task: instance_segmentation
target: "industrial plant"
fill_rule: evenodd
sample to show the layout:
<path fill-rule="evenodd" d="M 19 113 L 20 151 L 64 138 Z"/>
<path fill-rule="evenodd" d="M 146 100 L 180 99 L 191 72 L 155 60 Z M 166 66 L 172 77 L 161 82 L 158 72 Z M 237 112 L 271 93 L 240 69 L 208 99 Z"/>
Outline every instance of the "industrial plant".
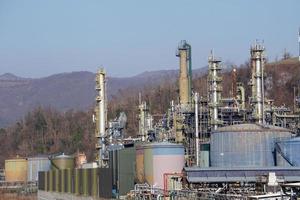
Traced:
<path fill-rule="evenodd" d="M 86 163 L 86 158 L 78 152 L 76 158 L 68 155 L 14 160 L 6 160 L 6 178 L 38 181 L 38 199 L 98 199 L 103 198 L 130 199 L 295 199 L 300 196 L 300 137 L 300 95 L 295 95 L 295 108 L 291 109 L 284 106 L 275 106 L 272 99 L 268 99 L 265 94 L 265 80 L 268 75 L 265 71 L 266 57 L 263 43 L 255 42 L 250 48 L 250 58 L 251 72 L 248 83 L 251 89 L 251 96 L 246 99 L 245 85 L 237 81 L 237 71 L 235 67 L 232 71 L 232 84 L 230 96 L 222 93 L 222 59 L 212 51 L 208 57 L 207 94 L 203 96 L 193 89 L 192 80 L 192 46 L 184 40 L 179 43 L 176 54 L 179 60 L 178 99 L 173 100 L 161 119 L 154 121 L 149 105 L 140 96 L 139 105 L 135 106 L 139 113 L 138 118 L 139 130 L 135 137 L 125 137 L 124 132 L 127 120 L 126 113 L 121 112 L 118 118 L 110 120 L 107 116 L 107 102 L 106 71 L 102 68 L 97 71 L 95 89 L 97 93 L 95 101 L 95 111 L 91 119 L 95 124 L 95 139 L 98 143 L 95 147 L 95 161 L 91 163 Z M 9 167 L 11 162 L 15 162 L 15 166 L 21 168 L 27 175 L 26 179 L 23 174 L 18 177 L 10 172 L 13 168 Z M 33 169 L 33 164 L 39 167 L 29 174 L 27 169 Z"/>

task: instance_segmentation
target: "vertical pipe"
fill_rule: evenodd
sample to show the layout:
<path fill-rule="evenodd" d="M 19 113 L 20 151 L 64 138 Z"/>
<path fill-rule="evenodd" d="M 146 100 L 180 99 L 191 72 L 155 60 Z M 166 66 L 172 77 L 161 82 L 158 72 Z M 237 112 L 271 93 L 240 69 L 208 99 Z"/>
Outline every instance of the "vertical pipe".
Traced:
<path fill-rule="evenodd" d="M 296 113 L 296 88 L 294 85 L 293 90 L 293 101 L 294 99 L 293 104 L 293 113 Z"/>
<path fill-rule="evenodd" d="M 261 56 L 261 74 L 262 90 L 262 123 L 265 124 L 265 98 L 264 83 L 264 59 L 262 53 Z"/>
<path fill-rule="evenodd" d="M 233 68 L 232 75 L 232 97 L 235 98 L 236 98 L 237 94 L 237 72 L 236 68 Z"/>
<path fill-rule="evenodd" d="M 195 139 L 196 155 L 196 165 L 199 166 L 200 166 L 200 161 L 199 156 L 200 152 L 199 147 L 199 127 L 198 110 L 198 93 L 195 93 L 194 97 L 195 99 L 194 98 L 195 104 Z"/>
<path fill-rule="evenodd" d="M 139 106 L 139 134 L 142 140 L 142 141 L 146 141 L 147 140 L 146 129 L 146 115 L 147 107 L 146 102 L 141 102 Z"/>
<path fill-rule="evenodd" d="M 261 71 L 261 61 L 259 57 L 257 57 L 256 60 L 256 90 L 257 94 L 256 95 L 257 107 L 258 123 L 262 124 L 262 93 L 262 88 Z"/>
<path fill-rule="evenodd" d="M 299 53 L 298 57 L 299 56 L 298 60 L 299 58 L 299 63 L 300 61 L 300 29 L 299 27 L 298 34 L 298 43 Z"/>
<path fill-rule="evenodd" d="M 187 44 L 188 50 L 188 72 L 189 82 L 188 87 L 189 91 L 188 94 L 189 98 L 189 102 L 193 101 L 192 100 L 191 97 L 192 99 L 192 57 L 191 53 L 192 55 L 191 45 Z"/>

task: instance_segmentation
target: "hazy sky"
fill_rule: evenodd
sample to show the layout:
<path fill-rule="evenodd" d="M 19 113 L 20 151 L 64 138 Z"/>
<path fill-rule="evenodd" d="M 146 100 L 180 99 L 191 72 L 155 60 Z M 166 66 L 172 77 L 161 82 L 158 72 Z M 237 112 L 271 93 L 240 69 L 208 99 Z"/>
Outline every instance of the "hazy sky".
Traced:
<path fill-rule="evenodd" d="M 178 42 L 183 39 L 187 40 L 192 46 L 193 67 L 198 68 L 206 65 L 210 49 L 214 48 L 215 53 L 225 61 L 230 61 L 239 64 L 244 62 L 249 56 L 249 46 L 257 39 L 263 39 L 270 59 L 281 56 L 285 48 L 294 55 L 298 53 L 297 33 L 300 22 L 300 0 L 294 0 L 198 0 L 118 0 L 80 0 L 0 0 L 0 74 L 7 72 L 26 77 L 42 77 L 56 73 L 87 70 L 96 72 L 97 67 L 103 65 L 111 76 L 130 76 L 147 70 L 172 69 L 178 68 L 178 60 L 175 56 L 175 52 Z"/>

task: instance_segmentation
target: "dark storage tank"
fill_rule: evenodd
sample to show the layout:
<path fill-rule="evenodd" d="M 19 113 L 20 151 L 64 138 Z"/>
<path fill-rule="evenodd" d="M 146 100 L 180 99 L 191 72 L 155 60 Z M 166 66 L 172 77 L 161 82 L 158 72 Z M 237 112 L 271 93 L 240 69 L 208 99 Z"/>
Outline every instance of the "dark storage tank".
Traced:
<path fill-rule="evenodd" d="M 220 128 L 211 134 L 211 155 L 210 153 L 211 164 L 212 167 L 258 167 L 275 166 L 275 157 L 274 153 L 275 145 L 275 140 L 282 138 L 291 138 L 292 134 L 289 130 L 283 128 L 272 126 L 263 126 L 255 124 L 242 124 L 238 125 L 234 125 Z"/>

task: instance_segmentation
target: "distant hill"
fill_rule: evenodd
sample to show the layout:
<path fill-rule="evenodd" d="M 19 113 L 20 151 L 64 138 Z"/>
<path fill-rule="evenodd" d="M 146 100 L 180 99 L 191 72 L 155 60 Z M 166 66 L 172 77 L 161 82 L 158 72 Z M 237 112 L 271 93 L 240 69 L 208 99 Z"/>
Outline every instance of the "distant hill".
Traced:
<path fill-rule="evenodd" d="M 19 77 L 9 73 L 4 74 L 0 76 L 0 128 L 8 125 L 23 117 L 27 112 L 33 110 L 36 106 L 51 107 L 61 111 L 65 111 L 70 109 L 79 110 L 86 110 L 94 104 L 95 94 L 95 74 L 90 72 L 83 71 L 81 72 L 77 72 L 56 74 L 45 78 L 31 79 Z M 145 72 L 135 76 L 122 78 L 108 77 L 107 81 L 108 89 L 108 98 L 118 93 L 119 90 L 123 90 L 129 88 L 140 90 L 147 85 L 158 85 L 165 79 L 176 80 L 178 74 L 178 70 L 163 70 L 159 71 L 155 71 Z M 207 69 L 196 69 L 193 74 L 198 75 L 205 72 Z"/>
<path fill-rule="evenodd" d="M 38 106 L 47 107 L 51 107 L 63 112 L 72 109 L 76 111 L 79 110 L 85 111 L 93 106 L 95 97 L 95 74 L 90 72 L 74 72 L 57 74 L 45 78 L 33 79 L 23 78 L 7 73 L 0 76 L 0 127 L 4 127 L 13 123 L 24 116 L 27 112 L 32 110 Z M 289 58 L 291 59 L 282 60 L 275 62 L 271 62 L 266 65 L 266 72 L 267 76 L 265 81 L 266 87 L 266 97 L 275 100 L 275 104 L 280 105 L 286 104 L 291 106 L 293 102 L 293 87 L 300 87 L 300 63 L 297 58 Z M 107 77 L 108 94 L 108 98 L 120 102 L 120 98 L 125 98 L 130 94 L 136 94 L 136 92 L 129 93 L 128 91 L 139 91 L 148 86 L 154 87 L 162 84 L 166 80 L 176 82 L 178 75 L 178 70 L 161 70 L 159 71 L 149 71 L 130 77 L 124 77 L 120 78 L 112 77 Z M 205 85 L 206 79 L 203 75 L 207 73 L 207 66 L 193 70 L 194 82 L 194 89 L 198 91 L 202 90 L 203 96 L 206 91 Z M 223 95 L 228 96 L 231 85 L 231 74 L 230 76 L 231 65 L 225 63 L 223 71 Z M 238 69 L 238 80 L 244 83 L 247 92 L 249 96 L 250 90 L 248 83 L 250 76 L 249 68 L 245 67 Z M 122 97 L 119 96 L 121 91 L 125 92 Z"/>

